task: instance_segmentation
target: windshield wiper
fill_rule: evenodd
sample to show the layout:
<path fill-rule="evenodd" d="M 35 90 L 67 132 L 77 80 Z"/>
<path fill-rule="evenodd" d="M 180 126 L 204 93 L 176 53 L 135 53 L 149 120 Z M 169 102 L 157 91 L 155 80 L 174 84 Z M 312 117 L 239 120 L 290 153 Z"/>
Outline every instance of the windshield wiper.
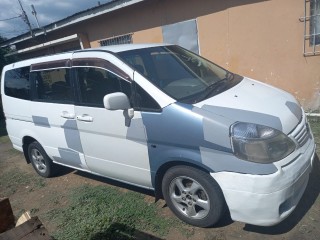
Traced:
<path fill-rule="evenodd" d="M 228 72 L 225 78 L 219 81 L 214 83 L 207 87 L 201 95 L 195 102 L 196 103 L 208 98 L 210 96 L 215 92 L 218 93 L 221 89 L 225 87 L 225 84 L 234 78 L 234 75 L 232 73 Z"/>

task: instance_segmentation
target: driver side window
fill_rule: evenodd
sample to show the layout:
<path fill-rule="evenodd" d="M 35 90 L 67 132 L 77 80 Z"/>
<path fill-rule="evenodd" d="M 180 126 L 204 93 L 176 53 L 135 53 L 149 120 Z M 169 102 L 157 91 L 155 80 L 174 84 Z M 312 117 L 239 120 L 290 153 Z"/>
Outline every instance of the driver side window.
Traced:
<path fill-rule="evenodd" d="M 95 67 L 74 67 L 75 73 L 77 77 L 78 82 L 78 86 L 80 90 L 80 103 L 85 105 L 92 106 L 96 106 L 103 107 L 103 99 L 106 94 L 117 92 L 122 92 L 126 94 L 130 100 L 131 96 L 131 83 L 128 81 L 121 78 L 113 73 L 101 68 Z"/>

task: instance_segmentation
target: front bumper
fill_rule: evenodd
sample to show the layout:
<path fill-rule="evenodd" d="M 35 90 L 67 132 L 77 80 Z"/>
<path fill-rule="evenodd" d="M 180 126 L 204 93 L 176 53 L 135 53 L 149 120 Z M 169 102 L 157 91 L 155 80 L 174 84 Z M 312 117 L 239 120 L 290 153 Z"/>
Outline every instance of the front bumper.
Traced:
<path fill-rule="evenodd" d="M 311 170 L 315 152 L 315 144 L 312 135 L 310 140 L 301 148 L 287 157 L 277 166 L 278 170 L 276 173 L 268 175 L 260 175 L 244 174 L 229 172 L 223 172 L 211 173 L 211 176 L 217 181 L 221 188 L 230 211 L 231 219 L 255 225 L 266 226 L 274 225 L 285 219 L 294 210 L 302 196 L 306 188 Z"/>

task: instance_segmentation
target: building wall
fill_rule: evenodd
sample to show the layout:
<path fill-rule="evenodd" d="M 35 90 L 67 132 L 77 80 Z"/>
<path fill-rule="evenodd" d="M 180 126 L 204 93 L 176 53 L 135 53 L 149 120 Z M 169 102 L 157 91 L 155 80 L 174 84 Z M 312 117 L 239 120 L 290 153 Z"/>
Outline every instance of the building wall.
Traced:
<path fill-rule="evenodd" d="M 200 50 L 201 55 L 236 73 L 265 82 L 290 92 L 303 104 L 306 109 L 320 109 L 320 56 L 304 57 L 302 53 L 303 35 L 303 23 L 298 20 L 304 13 L 304 2 L 299 0 L 275 0 L 269 1 L 231 0 L 227 1 L 211 0 L 192 0 L 187 3 L 183 0 L 166 0 L 164 1 L 149 1 L 120 11 L 107 17 L 102 17 L 99 21 L 107 23 L 89 30 L 89 36 L 92 47 L 99 46 L 99 39 L 133 32 L 133 43 L 154 42 L 162 42 L 162 35 L 161 26 L 191 19 L 197 19 Z"/>
<path fill-rule="evenodd" d="M 155 42 L 163 42 L 162 31 L 162 26 L 191 19 L 197 19 L 200 51 L 201 55 L 236 73 L 265 82 L 290 92 L 297 97 L 306 109 L 320 109 L 320 56 L 304 57 L 302 53 L 303 35 L 303 23 L 298 20 L 304 13 L 304 1 L 298 0 L 230 0 L 226 1 L 216 0 L 149 0 L 114 12 L 85 21 L 48 34 L 53 39 L 77 33 L 85 35 L 86 47 L 100 47 L 100 40 L 133 32 L 133 43 Z"/>
<path fill-rule="evenodd" d="M 303 35 L 303 25 L 298 18 L 304 15 L 304 5 L 303 1 L 295 0 L 283 0 L 281 1 L 266 1 L 254 4 L 233 7 L 221 12 L 199 17 L 198 22 L 199 36 L 202 55 L 217 62 L 222 66 L 232 71 L 273 85 L 286 90 L 290 92 L 296 96 L 306 109 L 319 109 L 320 103 L 320 56 L 304 57 L 302 53 Z"/>

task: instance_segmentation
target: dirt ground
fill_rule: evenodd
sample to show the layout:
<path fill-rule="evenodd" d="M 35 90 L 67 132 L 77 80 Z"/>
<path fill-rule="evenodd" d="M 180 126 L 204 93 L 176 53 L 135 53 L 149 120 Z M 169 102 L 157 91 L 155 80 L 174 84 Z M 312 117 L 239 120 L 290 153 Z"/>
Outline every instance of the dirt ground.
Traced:
<path fill-rule="evenodd" d="M 11 173 L 18 170 L 32 176 L 23 187 L 19 187 L 15 189 L 6 189 L 0 192 L 0 197 L 4 197 L 3 194 L 10 198 L 11 204 L 15 215 L 19 216 L 23 211 L 27 210 L 31 211 L 31 215 L 38 215 L 50 233 L 56 230 L 56 226 L 43 216 L 49 211 L 55 208 L 64 208 L 67 203 L 66 194 L 70 189 L 84 184 L 95 185 L 103 185 L 110 184 L 116 186 L 122 191 L 132 191 L 132 187 L 88 174 L 66 169 L 60 176 L 49 179 L 43 179 L 37 176 L 31 165 L 27 165 L 22 154 L 12 149 L 10 141 L 6 140 L 0 142 L 0 190 L 8 176 L 6 173 Z M 302 239 L 314 240 L 319 239 L 320 233 L 320 168 L 319 157 L 315 158 L 315 166 L 313 170 L 305 193 L 295 211 L 288 218 L 278 225 L 271 227 L 261 227 L 249 225 L 239 222 L 234 222 L 226 215 L 216 228 L 203 229 L 190 226 L 188 234 L 183 234 L 177 229 L 172 228 L 167 236 L 158 238 L 163 238 L 175 240 L 184 239 L 205 240 L 260 239 L 258 240 L 271 239 Z M 152 194 L 147 193 L 145 198 L 147 202 L 154 202 Z M 165 215 L 175 217 L 166 206 L 163 210 Z M 142 235 L 141 239 L 145 239 L 146 235 Z M 159 239 L 150 237 L 149 239 Z"/>

